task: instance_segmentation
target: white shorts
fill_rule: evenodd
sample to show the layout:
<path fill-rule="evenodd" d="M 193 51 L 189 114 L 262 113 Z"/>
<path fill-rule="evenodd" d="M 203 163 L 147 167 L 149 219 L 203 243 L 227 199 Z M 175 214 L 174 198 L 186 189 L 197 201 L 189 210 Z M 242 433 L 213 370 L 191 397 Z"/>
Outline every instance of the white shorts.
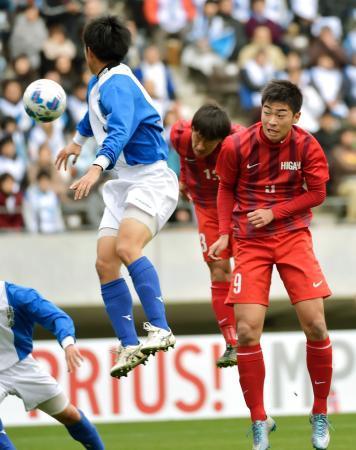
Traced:
<path fill-rule="evenodd" d="M 26 358 L 7 369 L 0 371 L 0 403 L 9 395 L 15 395 L 23 400 L 26 411 L 34 409 L 42 403 L 63 393 L 63 389 L 53 377 L 49 375 L 35 359 L 30 354 Z M 63 410 L 64 408 L 68 405 L 63 405 Z"/>
<path fill-rule="evenodd" d="M 103 190 L 103 197 L 105 205 L 105 209 L 103 217 L 100 224 L 99 229 L 108 228 L 118 230 L 121 221 L 124 216 L 125 209 L 129 206 L 133 206 L 145 212 L 156 220 L 156 231 L 158 232 L 166 223 L 174 211 L 178 202 L 179 192 L 178 181 L 175 174 L 167 165 L 166 161 L 157 161 L 156 163 L 147 165 L 140 165 L 124 167 L 119 167 L 117 179 L 107 181 L 104 185 Z"/>

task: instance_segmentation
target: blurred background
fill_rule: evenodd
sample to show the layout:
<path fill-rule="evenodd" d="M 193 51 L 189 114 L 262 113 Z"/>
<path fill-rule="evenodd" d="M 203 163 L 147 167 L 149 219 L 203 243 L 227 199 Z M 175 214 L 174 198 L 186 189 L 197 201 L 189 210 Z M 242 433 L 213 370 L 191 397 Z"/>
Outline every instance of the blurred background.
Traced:
<path fill-rule="evenodd" d="M 53 164 L 56 154 L 72 137 L 76 126 L 86 109 L 86 87 L 91 75 L 86 68 L 80 34 L 87 21 L 103 14 L 112 13 L 122 18 L 132 33 L 132 43 L 126 62 L 150 94 L 163 119 L 166 139 L 170 148 L 169 165 L 179 176 L 179 158 L 169 144 L 169 129 L 178 118 L 191 118 L 196 109 L 207 99 L 215 99 L 227 110 L 234 122 L 248 125 L 259 119 L 260 109 L 260 90 L 272 78 L 287 79 L 299 85 L 304 96 L 300 125 L 314 135 L 322 146 L 329 162 L 331 178 L 326 202 L 314 211 L 313 232 L 317 254 L 335 296 L 325 304 L 330 329 L 355 329 L 356 319 L 356 5 L 351 0 L 112 0 L 0 0 L 0 271 L 2 279 L 34 287 L 71 314 L 76 323 L 78 338 L 104 338 L 114 336 L 103 307 L 94 266 L 97 227 L 103 210 L 100 184 L 85 201 L 74 202 L 69 187 L 73 180 L 81 176 L 95 157 L 96 147 L 94 140 L 87 141 L 76 165 L 67 172 L 57 172 Z M 165 230 L 149 245 L 147 252 L 158 268 L 170 322 L 176 334 L 209 334 L 218 332 L 210 305 L 210 283 L 207 269 L 202 260 L 193 210 L 190 204 L 181 200 Z M 25 87 L 37 78 L 50 78 L 61 84 L 67 93 L 68 106 L 64 115 L 52 123 L 41 124 L 33 122 L 23 110 L 22 95 Z M 271 295 L 271 305 L 266 322 L 266 330 L 276 332 L 298 330 L 298 324 L 280 280 L 275 273 Z M 135 318 L 138 323 L 144 320 L 141 309 L 135 307 Z M 50 337 L 44 331 L 36 330 L 36 338 Z M 101 182 L 111 176 L 107 172 Z"/>

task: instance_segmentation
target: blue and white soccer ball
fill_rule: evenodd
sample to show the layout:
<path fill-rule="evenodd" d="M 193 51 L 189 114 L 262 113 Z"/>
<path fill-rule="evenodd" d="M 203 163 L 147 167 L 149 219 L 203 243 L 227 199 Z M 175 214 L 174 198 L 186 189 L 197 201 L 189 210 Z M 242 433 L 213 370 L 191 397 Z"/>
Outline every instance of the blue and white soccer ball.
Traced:
<path fill-rule="evenodd" d="M 23 96 L 24 107 L 27 114 L 36 121 L 41 122 L 50 122 L 61 116 L 65 110 L 66 106 L 66 94 L 62 87 L 55 81 L 48 79 L 40 79 L 31 83 L 26 89 Z"/>

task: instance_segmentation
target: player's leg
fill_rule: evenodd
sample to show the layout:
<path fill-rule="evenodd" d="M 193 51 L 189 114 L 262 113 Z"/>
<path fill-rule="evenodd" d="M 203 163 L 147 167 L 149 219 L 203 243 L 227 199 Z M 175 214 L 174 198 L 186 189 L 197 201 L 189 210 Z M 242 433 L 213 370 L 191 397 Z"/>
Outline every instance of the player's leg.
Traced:
<path fill-rule="evenodd" d="M 101 283 L 101 290 L 106 310 L 110 319 L 116 335 L 120 342 L 117 348 L 117 356 L 116 361 L 110 372 L 112 376 L 117 377 L 126 376 L 128 372 L 141 363 L 145 363 L 147 356 L 142 353 L 134 322 L 133 309 L 133 302 L 131 294 L 124 278 L 120 276 L 120 271 L 121 261 L 117 254 L 116 248 L 117 236 L 117 230 L 110 228 L 101 228 L 99 232 L 99 237 L 97 245 L 97 256 L 96 267 Z"/>
<path fill-rule="evenodd" d="M 79 410 L 71 404 L 69 402 L 65 394 L 62 392 L 56 396 L 38 405 L 38 408 L 54 418 L 65 426 L 71 437 L 82 444 L 85 448 L 93 450 L 104 450 L 104 445 L 95 427 L 86 417 L 83 412 Z"/>
<path fill-rule="evenodd" d="M 269 448 L 269 432 L 276 428 L 273 419 L 267 417 L 264 405 L 264 391 L 265 369 L 263 354 L 260 342 L 266 312 L 269 300 L 269 292 L 271 280 L 273 257 L 273 238 L 268 240 L 258 239 L 248 240 L 238 239 L 234 246 L 234 255 L 235 265 L 227 303 L 234 304 L 237 327 L 237 334 L 238 344 L 237 351 L 239 379 L 242 391 L 246 404 L 249 409 L 252 422 L 253 440 L 253 450 L 265 450 Z"/>
<path fill-rule="evenodd" d="M 226 345 L 226 349 L 223 355 L 218 359 L 216 363 L 218 367 L 227 367 L 236 365 L 237 361 L 236 350 L 237 343 L 236 332 L 236 324 L 234 310 L 231 305 L 226 305 L 225 302 L 229 292 L 231 275 L 230 259 L 223 259 L 218 261 L 208 261 L 207 264 L 210 272 L 212 301 L 212 307 L 220 330 L 225 340 Z"/>
<path fill-rule="evenodd" d="M 310 300 L 302 301 L 295 304 L 295 308 L 302 328 L 307 338 L 306 348 L 307 360 L 307 367 L 311 379 L 314 396 L 312 412 L 310 419 L 312 424 L 312 445 L 318 450 L 322 450 L 327 449 L 330 440 L 329 429 L 329 424 L 327 418 L 327 401 L 330 391 L 332 375 L 332 346 L 328 335 L 324 312 L 324 300 L 321 298 Z"/>
<path fill-rule="evenodd" d="M 332 373 L 332 348 L 325 321 L 324 306 L 324 298 L 332 294 L 314 254 L 310 232 L 306 229 L 280 236 L 280 242 L 276 252 L 278 262 L 277 268 L 284 283 L 294 306 L 300 323 L 307 339 L 306 347 L 307 365 L 311 380 L 314 394 L 314 402 L 312 412 L 312 420 L 313 428 L 312 443 L 316 449 L 326 449 L 329 442 L 329 435 L 327 417 L 327 399 L 330 389 Z"/>
<path fill-rule="evenodd" d="M 0 450 L 16 450 L 15 446 L 13 444 L 6 433 L 2 422 L 0 418 Z"/>
<path fill-rule="evenodd" d="M 148 338 L 142 347 L 142 351 L 147 354 L 155 353 L 155 351 L 167 349 L 175 344 L 175 339 L 168 325 L 166 317 L 164 303 L 157 271 L 151 262 L 147 257 L 142 255 L 142 249 L 152 238 L 157 231 L 156 219 L 148 214 L 133 206 L 127 208 L 120 226 L 117 241 L 116 251 L 119 257 L 127 267 L 135 288 L 140 300 L 148 320 L 144 325 L 145 330 L 148 331 Z"/>

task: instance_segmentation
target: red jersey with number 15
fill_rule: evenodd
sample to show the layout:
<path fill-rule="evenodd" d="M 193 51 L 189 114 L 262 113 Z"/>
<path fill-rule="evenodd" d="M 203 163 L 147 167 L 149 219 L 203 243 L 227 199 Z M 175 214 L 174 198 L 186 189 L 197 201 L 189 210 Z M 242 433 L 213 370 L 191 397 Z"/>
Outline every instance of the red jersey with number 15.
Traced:
<path fill-rule="evenodd" d="M 170 137 L 171 142 L 180 157 L 180 181 L 185 184 L 187 192 L 192 196 L 193 203 L 205 207 L 212 207 L 216 208 L 216 204 L 219 182 L 219 178 L 216 173 L 215 168 L 217 160 L 222 144 L 219 144 L 211 154 L 204 158 L 197 158 L 192 149 L 192 134 L 191 121 L 179 120 L 173 126 L 171 130 Z M 233 125 L 231 129 L 231 134 L 243 129 L 240 125 Z"/>
<path fill-rule="evenodd" d="M 224 234 L 229 228 L 231 220 L 231 208 L 234 204 L 232 214 L 234 235 L 240 238 L 250 238 L 266 236 L 277 233 L 295 230 L 309 226 L 312 215 L 310 208 L 294 208 L 298 212 L 288 213 L 288 208 L 291 202 L 306 193 L 313 194 L 319 190 L 325 189 L 325 184 L 329 177 L 327 160 L 321 146 L 313 136 L 297 126 L 293 126 L 287 137 L 282 142 L 275 144 L 268 140 L 263 133 L 262 124 L 258 123 L 225 139 L 218 159 L 216 168 L 220 179 L 219 197 L 218 204 L 220 233 Z M 272 209 L 276 219 L 266 226 L 258 229 L 248 222 L 247 214 L 257 209 Z"/>

